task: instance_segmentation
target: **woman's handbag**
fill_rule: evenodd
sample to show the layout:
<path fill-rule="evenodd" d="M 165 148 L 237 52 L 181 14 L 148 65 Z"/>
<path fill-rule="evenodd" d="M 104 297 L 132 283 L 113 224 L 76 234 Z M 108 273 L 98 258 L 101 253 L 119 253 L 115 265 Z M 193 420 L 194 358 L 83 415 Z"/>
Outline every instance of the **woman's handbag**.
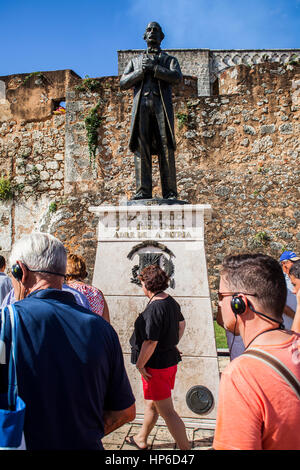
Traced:
<path fill-rule="evenodd" d="M 18 395 L 16 367 L 16 335 L 18 318 L 17 313 L 13 305 L 8 306 L 9 313 L 8 317 L 11 325 L 11 343 L 8 370 L 8 392 L 6 393 L 0 394 L 0 449 L 17 449 L 21 445 L 24 422 L 25 410 L 26 406 L 23 400 Z M 5 309 L 2 309 L 1 314 L 1 324 L 0 343 L 2 348 L 6 347 L 4 341 L 5 335 Z"/>

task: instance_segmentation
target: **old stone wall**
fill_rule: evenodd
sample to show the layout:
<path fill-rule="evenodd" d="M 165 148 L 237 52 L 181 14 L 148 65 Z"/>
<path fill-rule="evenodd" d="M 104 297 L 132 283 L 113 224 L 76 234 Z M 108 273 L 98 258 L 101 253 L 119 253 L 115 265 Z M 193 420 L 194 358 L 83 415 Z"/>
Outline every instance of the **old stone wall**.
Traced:
<path fill-rule="evenodd" d="M 81 81 L 80 77 L 73 72 L 68 70 L 52 72 L 40 72 L 0 77 L 1 88 L 0 111 L 0 172 L 1 176 L 0 195 L 2 201 L 1 214 L 1 235 L 0 246 L 2 251 L 7 255 L 11 249 L 12 243 L 23 234 L 31 232 L 33 228 L 43 227 L 43 217 L 50 207 L 50 212 L 54 210 L 56 198 L 63 199 L 64 191 L 65 129 L 65 114 L 54 114 L 61 100 L 65 100 L 67 88 Z"/>
<path fill-rule="evenodd" d="M 194 76 L 197 77 L 198 85 L 198 92 L 199 96 L 211 96 L 210 71 L 210 58 L 208 49 L 173 49 L 164 51 L 177 58 L 180 64 L 181 70 L 184 75 Z M 124 51 L 118 51 L 118 72 L 120 76 L 123 72 L 127 63 L 131 58 L 141 54 L 142 50 L 126 50 Z"/>
<path fill-rule="evenodd" d="M 220 75 L 220 96 L 198 97 L 196 78 L 185 76 L 182 84 L 173 90 L 175 119 L 177 180 L 180 198 L 193 203 L 211 204 L 213 211 L 212 221 L 207 224 L 205 234 L 210 287 L 215 302 L 219 267 L 224 256 L 230 252 L 263 251 L 277 258 L 285 248 L 300 252 L 299 163 L 299 117 L 300 67 L 266 62 L 252 66 L 240 65 L 228 69 Z M 47 231 L 59 237 L 69 249 L 85 256 L 91 280 L 95 258 L 97 221 L 87 208 L 101 204 L 116 204 L 132 195 L 134 191 L 134 163 L 128 144 L 132 104 L 132 91 L 120 91 L 118 77 L 103 77 L 92 82 L 78 80 L 66 88 L 66 115 L 50 115 L 45 118 L 26 121 L 13 116 L 0 122 L 0 172 L 9 175 L 16 186 L 14 198 L 2 203 L 0 214 L 2 223 L 0 229 L 2 251 L 8 254 L 13 241 L 23 233 L 36 229 Z M 97 149 L 94 157 L 89 151 L 85 120 L 95 109 L 99 120 Z M 154 156 L 154 194 L 161 196 L 157 159 Z M 113 262 L 119 262 L 117 253 Z"/>
<path fill-rule="evenodd" d="M 183 74 L 197 77 L 198 83 L 198 96 L 209 96 L 218 94 L 218 80 L 221 73 L 230 67 L 242 64 L 249 66 L 267 62 L 273 63 L 287 64 L 299 61 L 300 57 L 300 49 L 272 49 L 250 50 L 241 49 L 223 50 L 197 49 L 170 49 L 164 51 L 176 57 L 180 63 Z M 143 50 L 124 50 L 118 52 L 118 74 L 122 74 L 127 63 L 131 58 L 141 53 Z"/>

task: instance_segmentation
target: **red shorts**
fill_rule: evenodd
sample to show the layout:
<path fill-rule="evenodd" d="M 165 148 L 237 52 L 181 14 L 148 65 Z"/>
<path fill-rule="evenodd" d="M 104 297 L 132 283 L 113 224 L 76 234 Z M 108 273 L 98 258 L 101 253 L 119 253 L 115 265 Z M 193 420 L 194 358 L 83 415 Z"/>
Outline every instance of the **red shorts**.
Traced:
<path fill-rule="evenodd" d="M 162 369 L 155 369 L 147 367 L 146 370 L 152 377 L 150 378 L 148 382 L 142 377 L 144 397 L 147 400 L 152 400 L 157 401 L 166 399 L 171 396 L 171 390 L 174 389 L 175 379 L 176 374 L 177 370 L 177 365 L 175 365 L 170 367 Z"/>

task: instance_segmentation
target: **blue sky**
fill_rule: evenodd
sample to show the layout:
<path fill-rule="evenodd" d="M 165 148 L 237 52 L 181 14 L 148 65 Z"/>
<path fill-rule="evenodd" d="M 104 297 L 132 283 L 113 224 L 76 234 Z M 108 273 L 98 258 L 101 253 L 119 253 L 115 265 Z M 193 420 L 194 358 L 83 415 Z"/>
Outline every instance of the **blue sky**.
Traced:
<path fill-rule="evenodd" d="M 146 43 L 142 39 L 146 24 L 150 21 L 158 21 L 162 26 L 166 36 L 161 48 L 257 49 L 300 48 L 300 0 L 106 0 L 52 0 L 48 2 L 41 0 L 0 0 L 0 40 L 1 48 L 0 75 L 62 69 L 72 69 L 81 76 L 99 77 L 113 75 L 117 75 L 117 50 L 128 49 L 143 49 Z"/>

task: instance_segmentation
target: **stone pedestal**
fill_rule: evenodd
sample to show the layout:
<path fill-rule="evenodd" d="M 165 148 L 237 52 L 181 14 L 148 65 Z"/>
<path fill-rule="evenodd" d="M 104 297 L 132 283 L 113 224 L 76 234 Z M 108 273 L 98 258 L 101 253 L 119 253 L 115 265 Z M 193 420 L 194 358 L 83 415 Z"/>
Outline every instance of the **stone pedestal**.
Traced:
<path fill-rule="evenodd" d="M 171 282 L 167 292 L 178 301 L 186 321 L 185 333 L 178 347 L 182 354 L 182 360 L 179 364 L 173 396 L 175 408 L 186 424 L 214 428 L 218 395 L 219 373 L 207 272 L 204 242 L 204 221 L 211 218 L 211 207 L 207 205 L 163 205 L 151 206 L 139 205 L 127 206 L 91 206 L 89 210 L 99 217 L 98 236 L 98 243 L 94 273 L 93 284 L 102 290 L 108 303 L 112 325 L 118 333 L 123 351 L 127 371 L 136 398 L 137 422 L 143 418 L 143 395 L 140 375 L 130 361 L 130 350 L 129 339 L 132 333 L 135 319 L 146 306 L 148 301 L 139 285 L 137 275 L 144 265 L 157 263 L 170 274 Z"/>

